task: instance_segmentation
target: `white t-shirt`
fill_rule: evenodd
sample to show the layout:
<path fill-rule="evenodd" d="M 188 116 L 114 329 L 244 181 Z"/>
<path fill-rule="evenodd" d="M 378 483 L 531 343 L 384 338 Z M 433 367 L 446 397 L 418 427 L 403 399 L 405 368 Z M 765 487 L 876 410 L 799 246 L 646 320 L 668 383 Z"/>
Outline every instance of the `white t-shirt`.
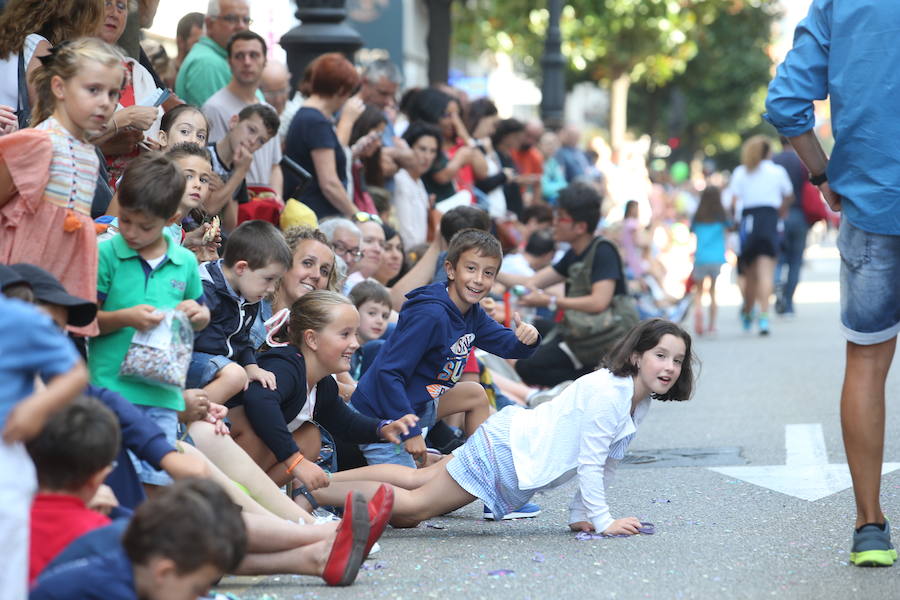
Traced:
<path fill-rule="evenodd" d="M 405 248 L 410 249 L 427 241 L 428 215 L 429 204 L 427 191 L 421 179 L 414 180 L 405 169 L 400 169 L 394 176 L 394 183 L 393 204 L 396 223 Z"/>
<path fill-rule="evenodd" d="M 210 129 L 208 133 L 209 143 L 215 143 L 226 135 L 231 117 L 238 114 L 242 109 L 249 105 L 238 98 L 226 87 L 221 89 L 211 96 L 202 106 L 202 111 L 209 121 Z M 271 173 L 274 166 L 280 163 L 282 156 L 280 137 L 276 135 L 254 153 L 251 166 L 246 177 L 247 185 L 271 186 Z"/>
<path fill-rule="evenodd" d="M 3 83 L 0 87 L 0 104 L 12 107 L 13 109 L 17 109 L 18 105 L 18 63 L 19 53 L 12 53 L 4 60 L 0 60 L 0 79 Z M 27 36 L 23 45 L 24 59 L 24 65 L 26 69 L 33 56 L 39 42 L 48 40 L 38 34 L 33 33 Z"/>
<path fill-rule="evenodd" d="M 783 197 L 793 193 L 793 188 L 787 172 L 783 167 L 774 163 L 766 158 L 752 172 L 748 172 L 746 168 L 742 165 L 735 169 L 729 188 L 732 194 L 736 196 L 743 210 L 762 207 L 778 208 L 782 205 Z"/>
<path fill-rule="evenodd" d="M 305 423 L 313 420 L 317 391 L 317 387 L 313 387 L 312 391 L 308 394 L 306 402 L 298 415 L 287 424 L 288 431 L 292 433 L 301 427 Z"/>

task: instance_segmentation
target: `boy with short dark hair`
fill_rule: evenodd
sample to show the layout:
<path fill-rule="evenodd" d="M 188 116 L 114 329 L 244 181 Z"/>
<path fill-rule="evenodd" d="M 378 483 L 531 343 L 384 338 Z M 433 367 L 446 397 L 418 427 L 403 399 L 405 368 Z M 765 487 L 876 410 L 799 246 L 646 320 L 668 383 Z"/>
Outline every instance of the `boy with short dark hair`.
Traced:
<path fill-rule="evenodd" d="M 439 228 L 441 236 L 446 244 L 450 243 L 451 239 L 459 232 L 465 229 L 477 229 L 487 232 L 491 230 L 491 222 L 489 214 L 485 210 L 471 206 L 457 206 L 446 213 L 441 217 Z M 446 252 L 442 252 L 438 258 L 434 277 L 431 283 L 446 282 L 447 278 L 445 267 Z"/>
<path fill-rule="evenodd" d="M 358 381 L 371 365 L 385 341 L 383 337 L 387 331 L 389 321 L 392 309 L 392 300 L 389 290 L 379 282 L 372 280 L 365 280 L 355 285 L 348 296 L 359 312 L 360 323 L 357 335 L 361 346 L 352 356 L 350 373 L 354 380 Z"/>
<path fill-rule="evenodd" d="M 147 600 L 191 600 L 206 593 L 215 581 L 227 572 L 234 571 L 246 552 L 247 540 L 246 529 L 239 510 L 216 483 L 188 478 L 164 489 L 137 509 L 122 538 L 106 551 L 102 553 L 87 551 L 77 559 L 49 567 L 39 578 L 30 596 L 31 600 L 71 600 L 102 597 L 106 600 L 121 600 L 139 598 Z"/>
<path fill-rule="evenodd" d="M 362 377 L 351 401 L 354 407 L 363 414 L 384 419 L 398 418 L 404 414 L 415 413 L 420 417 L 419 423 L 404 436 L 406 453 L 398 453 L 393 444 L 373 444 L 361 446 L 369 464 L 390 463 L 412 466 L 423 465 L 426 451 L 422 430 L 448 414 L 465 413 L 465 433 L 470 436 L 488 416 L 489 406 L 484 389 L 476 382 L 464 382 L 457 384 L 471 348 L 475 346 L 502 357 L 519 358 L 530 356 L 539 342 L 539 335 L 531 325 L 517 322 L 515 332 L 503 327 L 487 315 L 479 303 L 489 292 L 502 260 L 501 248 L 498 240 L 484 230 L 468 229 L 456 234 L 450 243 L 444 267 L 449 282 L 427 285 L 411 292 L 401 311 L 397 326 L 370 368 Z"/>
<path fill-rule="evenodd" d="M 212 192 L 206 207 L 208 213 L 212 215 L 222 215 L 222 228 L 229 232 L 237 226 L 237 204 L 249 201 L 249 196 L 245 179 L 252 164 L 254 153 L 276 135 L 280 124 L 278 116 L 272 108 L 265 104 L 257 103 L 245 107 L 228 121 L 228 132 L 218 141 L 209 145 L 214 173 L 222 179 L 223 185 Z"/>
<path fill-rule="evenodd" d="M 187 380 L 188 388 L 205 388 L 210 402 L 222 404 L 246 388 L 249 381 L 259 381 L 265 388 L 274 389 L 275 379 L 273 374 L 257 367 L 255 352 L 250 340 L 250 331 L 258 313 L 260 300 L 273 293 L 277 282 L 292 265 L 292 254 L 282 233 L 271 224 L 261 221 L 249 221 L 240 225 L 227 239 L 222 259 L 201 264 L 200 274 L 207 304 L 212 314 L 210 325 L 195 337 L 194 352 Z"/>
<path fill-rule="evenodd" d="M 133 160 L 126 169 L 119 191 L 119 235 L 100 243 L 98 277 L 98 318 L 101 335 L 88 341 L 91 383 L 122 394 L 162 428 L 172 446 L 176 445 L 177 413 L 185 408 L 180 390 L 119 376 L 119 370 L 136 331 L 146 331 L 156 326 L 164 319 L 161 311 L 174 309 L 183 312 L 195 330 L 204 328 L 210 319 L 209 309 L 202 305 L 203 291 L 194 255 L 165 233 L 164 229 L 173 222 L 181 202 L 185 184 L 183 173 L 168 157 L 157 153 L 146 153 Z M 167 485 L 172 478 L 140 460 L 134 464 L 143 482 L 148 485 Z"/>
<path fill-rule="evenodd" d="M 29 574 L 29 583 L 33 581 L 51 560 L 74 539 L 89 531 L 109 524 L 110 520 L 104 515 L 88 508 L 88 504 L 97 492 L 112 468 L 111 464 L 119 449 L 120 437 L 119 425 L 111 411 L 95 399 L 81 396 L 51 417 L 39 435 L 25 445 L 35 465 L 39 488 L 31 507 L 31 536 Z"/>

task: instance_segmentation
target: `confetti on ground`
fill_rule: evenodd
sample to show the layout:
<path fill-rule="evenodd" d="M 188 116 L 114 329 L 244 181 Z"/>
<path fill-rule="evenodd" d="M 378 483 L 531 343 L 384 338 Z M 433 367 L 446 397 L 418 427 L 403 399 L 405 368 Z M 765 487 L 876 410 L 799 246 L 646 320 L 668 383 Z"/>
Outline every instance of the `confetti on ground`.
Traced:
<path fill-rule="evenodd" d="M 488 576 L 494 576 L 494 577 L 514 575 L 515 571 L 507 569 L 501 569 L 488 572 Z"/>
<path fill-rule="evenodd" d="M 361 566 L 361 570 L 381 570 L 386 568 L 386 563 L 379 561 L 372 563 L 364 562 Z"/>
<path fill-rule="evenodd" d="M 575 539 L 579 541 L 584 541 L 609 538 L 623 538 L 632 537 L 632 535 L 626 534 L 609 534 L 585 532 L 580 532 L 575 535 Z M 641 522 L 641 527 L 637 528 L 640 534 L 651 535 L 655 533 L 655 527 L 652 523 L 646 522 Z"/>
<path fill-rule="evenodd" d="M 439 523 L 430 522 L 426 521 L 425 523 L 424 521 L 424 527 L 427 528 L 436 529 L 440 530 L 447 529 L 447 526 L 443 524 Z"/>
<path fill-rule="evenodd" d="M 533 558 L 532 556 L 532 561 L 534 562 L 541 563 L 545 562 L 545 558 L 543 554 L 540 552 L 535 552 Z"/>
<path fill-rule="evenodd" d="M 653 503 L 662 504 L 667 503 L 671 503 L 671 499 L 654 499 L 650 502 Z"/>

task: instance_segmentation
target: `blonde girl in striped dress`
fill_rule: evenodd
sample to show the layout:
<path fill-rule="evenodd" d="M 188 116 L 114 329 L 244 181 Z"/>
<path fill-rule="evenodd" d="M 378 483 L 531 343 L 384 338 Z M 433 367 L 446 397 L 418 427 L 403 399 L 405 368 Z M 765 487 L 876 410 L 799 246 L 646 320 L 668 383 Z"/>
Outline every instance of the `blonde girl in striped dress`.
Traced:
<path fill-rule="evenodd" d="M 71 294 L 95 301 L 97 287 L 97 238 L 90 212 L 100 162 L 89 137 L 106 128 L 116 106 L 123 81 L 122 54 L 99 39 L 86 38 L 54 47 L 31 77 L 38 98 L 31 118 L 34 127 L 0 138 L 0 263 L 9 264 L 24 262 L 41 266 L 57 277 Z M 97 321 L 73 332 L 82 335 L 97 335 Z"/>

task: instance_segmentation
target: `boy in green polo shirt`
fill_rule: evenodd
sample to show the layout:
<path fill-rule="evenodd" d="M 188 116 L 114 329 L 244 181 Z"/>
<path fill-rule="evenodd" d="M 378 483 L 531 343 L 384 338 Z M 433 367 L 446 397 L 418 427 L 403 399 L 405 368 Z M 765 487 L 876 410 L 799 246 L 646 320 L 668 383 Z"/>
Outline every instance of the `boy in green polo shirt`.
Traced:
<path fill-rule="evenodd" d="M 184 401 L 179 390 L 119 377 L 119 370 L 136 330 L 150 330 L 162 320 L 159 310 L 175 309 L 184 313 L 196 330 L 204 328 L 210 320 L 209 310 L 201 304 L 203 293 L 196 260 L 193 254 L 163 232 L 164 228 L 173 223 L 184 192 L 185 178 L 180 169 L 167 157 L 158 153 L 146 153 L 133 160 L 126 170 L 119 188 L 119 235 L 100 243 L 98 277 L 98 318 L 101 334 L 89 340 L 89 367 L 92 383 L 120 393 L 161 427 L 172 445 L 176 442 L 177 412 L 184 409 Z M 166 485 L 172 481 L 167 475 L 133 458 L 140 479 L 147 485 Z"/>

